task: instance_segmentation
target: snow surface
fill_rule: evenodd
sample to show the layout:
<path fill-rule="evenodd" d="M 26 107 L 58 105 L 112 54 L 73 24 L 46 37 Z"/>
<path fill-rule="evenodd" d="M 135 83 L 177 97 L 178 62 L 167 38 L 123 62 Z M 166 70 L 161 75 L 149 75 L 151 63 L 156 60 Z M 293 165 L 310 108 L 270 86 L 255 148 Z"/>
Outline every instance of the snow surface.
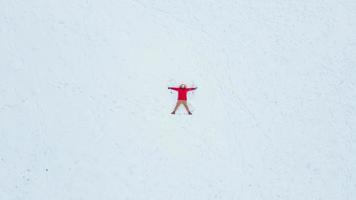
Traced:
<path fill-rule="evenodd" d="M 356 200 L 356 2 L 352 0 L 279 0 L 268 1 L 256 0 L 181 0 L 0 0 L 0 200 L 206 200 L 212 199 L 225 200 Z M 183 109 L 175 116 L 170 115 L 177 97 L 166 88 L 181 83 L 200 87 L 190 97 L 190 104 L 194 111 L 193 116 L 186 115 Z"/>

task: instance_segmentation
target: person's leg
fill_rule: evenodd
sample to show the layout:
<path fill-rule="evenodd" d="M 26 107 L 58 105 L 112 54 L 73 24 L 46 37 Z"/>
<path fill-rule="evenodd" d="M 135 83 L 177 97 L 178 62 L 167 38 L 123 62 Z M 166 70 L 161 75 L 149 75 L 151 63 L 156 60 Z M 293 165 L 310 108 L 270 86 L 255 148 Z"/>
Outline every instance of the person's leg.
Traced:
<path fill-rule="evenodd" d="M 179 107 L 182 103 L 180 100 L 178 100 L 175 107 L 173 112 L 170 114 L 175 114 L 175 113 Z"/>
<path fill-rule="evenodd" d="M 184 101 L 182 102 L 184 106 L 188 113 L 189 114 L 191 115 L 193 113 L 191 113 L 187 104 L 187 101 Z"/>

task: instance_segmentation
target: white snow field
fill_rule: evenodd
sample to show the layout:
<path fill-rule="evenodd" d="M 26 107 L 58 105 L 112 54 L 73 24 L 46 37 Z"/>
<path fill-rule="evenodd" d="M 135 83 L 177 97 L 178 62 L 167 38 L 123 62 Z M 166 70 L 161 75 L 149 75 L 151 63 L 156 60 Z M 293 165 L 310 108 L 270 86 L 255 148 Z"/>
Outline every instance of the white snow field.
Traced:
<path fill-rule="evenodd" d="M 0 0 L 0 200 L 311 200 L 356 200 L 356 1 L 352 0 L 219 0 Z M 187 115 L 182 106 L 177 115 L 170 115 L 176 100 L 176 93 L 168 91 L 167 86 L 175 86 L 180 83 L 198 86 L 198 90 L 190 94 L 189 101 L 193 111 L 193 116 Z"/>

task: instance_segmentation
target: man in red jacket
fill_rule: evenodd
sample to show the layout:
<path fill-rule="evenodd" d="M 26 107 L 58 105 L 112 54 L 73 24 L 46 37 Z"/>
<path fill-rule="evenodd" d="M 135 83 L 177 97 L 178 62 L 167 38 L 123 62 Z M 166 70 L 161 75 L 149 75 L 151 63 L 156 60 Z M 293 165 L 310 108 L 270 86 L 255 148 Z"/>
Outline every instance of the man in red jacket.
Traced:
<path fill-rule="evenodd" d="M 187 88 L 185 84 L 181 84 L 179 88 L 175 87 L 169 87 L 168 89 L 174 90 L 178 92 L 178 100 L 175 107 L 173 112 L 170 114 L 175 114 L 176 111 L 181 104 L 183 104 L 189 115 L 192 115 L 187 104 L 187 93 L 190 91 L 197 89 L 197 87 L 193 88 Z"/>

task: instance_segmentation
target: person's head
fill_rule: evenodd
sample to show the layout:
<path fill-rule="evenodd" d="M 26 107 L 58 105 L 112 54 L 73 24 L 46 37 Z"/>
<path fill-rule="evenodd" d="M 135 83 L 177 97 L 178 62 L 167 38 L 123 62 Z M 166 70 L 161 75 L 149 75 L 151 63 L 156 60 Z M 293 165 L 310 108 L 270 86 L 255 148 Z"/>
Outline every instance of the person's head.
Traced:
<path fill-rule="evenodd" d="M 186 87 L 186 85 L 185 84 L 181 84 L 180 87 L 181 89 L 185 89 Z"/>

